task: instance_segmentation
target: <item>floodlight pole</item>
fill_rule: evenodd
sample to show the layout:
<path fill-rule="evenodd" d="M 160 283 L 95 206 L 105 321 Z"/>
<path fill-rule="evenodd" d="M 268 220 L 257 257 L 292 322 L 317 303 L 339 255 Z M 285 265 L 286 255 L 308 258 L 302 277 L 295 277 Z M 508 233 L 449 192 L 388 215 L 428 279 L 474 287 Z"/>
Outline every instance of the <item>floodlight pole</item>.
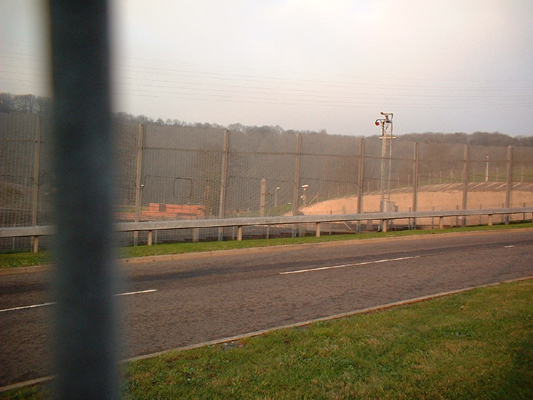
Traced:
<path fill-rule="evenodd" d="M 392 163 L 392 139 L 396 138 L 392 135 L 393 129 L 393 122 L 392 124 L 393 113 L 387 112 L 380 112 L 386 118 L 380 118 L 375 121 L 375 126 L 381 126 L 381 137 L 378 139 L 382 140 L 381 172 L 380 186 L 381 196 L 380 212 L 385 212 L 385 173 L 386 175 L 385 166 L 385 159 L 387 156 L 387 145 L 389 148 L 388 185 L 387 183 L 388 200 L 390 201 L 391 195 L 390 187 Z"/>

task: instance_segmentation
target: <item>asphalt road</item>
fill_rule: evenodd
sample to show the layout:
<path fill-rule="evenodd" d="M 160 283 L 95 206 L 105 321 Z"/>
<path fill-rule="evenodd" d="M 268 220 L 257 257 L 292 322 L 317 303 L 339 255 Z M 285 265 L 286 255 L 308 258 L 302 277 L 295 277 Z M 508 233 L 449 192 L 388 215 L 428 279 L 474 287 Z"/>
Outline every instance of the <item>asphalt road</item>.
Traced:
<path fill-rule="evenodd" d="M 121 318 L 125 358 L 342 313 L 447 291 L 533 276 L 533 229 L 476 233 L 433 235 L 396 239 L 354 241 L 189 255 L 170 260 L 136 262 L 121 266 L 124 280 L 122 293 L 133 293 L 119 298 L 123 312 Z M 0 275 L 0 386 L 50 375 L 50 316 L 53 305 L 41 305 L 51 302 L 48 290 L 50 275 L 46 272 Z"/>

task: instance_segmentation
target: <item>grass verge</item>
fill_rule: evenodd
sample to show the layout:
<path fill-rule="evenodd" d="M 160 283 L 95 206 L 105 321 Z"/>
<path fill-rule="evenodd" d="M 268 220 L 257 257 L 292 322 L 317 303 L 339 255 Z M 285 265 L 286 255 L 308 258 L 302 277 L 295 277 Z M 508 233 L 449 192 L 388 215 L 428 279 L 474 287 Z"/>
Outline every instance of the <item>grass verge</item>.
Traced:
<path fill-rule="evenodd" d="M 165 355 L 127 364 L 122 392 L 126 399 L 379 399 L 533 399 L 533 279 L 474 290 L 433 300 L 328 322 L 313 323 L 309 327 L 285 329 L 237 342 L 178 352 L 170 352 Z M 16 390 L 5 394 L 5 399 L 43 399 L 49 396 L 48 385 Z"/>
<path fill-rule="evenodd" d="M 384 233 L 380 232 L 373 232 L 357 234 L 335 235 L 325 235 L 318 238 L 311 236 L 292 238 L 255 239 L 244 240 L 240 242 L 236 241 L 185 243 L 172 243 L 149 246 L 124 247 L 119 249 L 119 256 L 123 258 L 138 257 L 211 251 L 271 246 L 349 240 L 361 240 L 374 238 L 395 237 L 435 234 L 457 232 L 480 231 L 525 228 L 533 228 L 533 223 L 528 223 L 513 223 L 509 225 L 477 226 L 458 228 L 416 230 L 394 231 Z M 13 268 L 25 266 L 42 265 L 50 262 L 50 251 L 43 251 L 36 254 L 29 252 L 0 252 L 0 268 Z"/>

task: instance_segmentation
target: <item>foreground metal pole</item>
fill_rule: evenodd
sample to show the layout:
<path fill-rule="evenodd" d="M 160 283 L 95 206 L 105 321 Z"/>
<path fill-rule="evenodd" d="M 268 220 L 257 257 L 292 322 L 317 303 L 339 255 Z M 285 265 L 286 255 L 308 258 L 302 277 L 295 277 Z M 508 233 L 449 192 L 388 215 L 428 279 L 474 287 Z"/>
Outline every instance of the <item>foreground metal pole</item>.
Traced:
<path fill-rule="evenodd" d="M 110 112 L 108 23 L 107 2 L 103 0 L 80 2 L 65 0 L 50 0 L 52 49 L 52 74 L 55 106 L 54 113 L 54 146 L 53 161 L 57 184 L 55 204 L 55 220 L 57 232 L 55 248 L 56 272 L 53 280 L 57 304 L 55 308 L 54 341 L 55 375 L 54 396 L 59 399 L 112 399 L 118 397 L 117 348 L 115 343 L 114 300 L 114 250 L 112 186 L 112 145 Z"/>

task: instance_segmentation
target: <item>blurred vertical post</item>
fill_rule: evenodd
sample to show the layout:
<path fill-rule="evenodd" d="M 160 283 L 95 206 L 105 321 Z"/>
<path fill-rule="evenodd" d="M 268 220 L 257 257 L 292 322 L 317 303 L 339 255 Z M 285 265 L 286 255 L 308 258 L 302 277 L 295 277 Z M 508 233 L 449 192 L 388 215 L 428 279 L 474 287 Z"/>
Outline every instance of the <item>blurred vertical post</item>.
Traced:
<path fill-rule="evenodd" d="M 112 399 L 118 397 L 117 349 L 115 333 L 114 274 L 113 191 L 110 78 L 109 65 L 108 8 L 106 0 L 79 2 L 67 0 L 51 0 L 49 9 L 51 23 L 53 92 L 54 90 L 53 166 L 57 181 L 55 201 L 55 222 L 57 226 L 55 249 L 56 270 L 54 280 L 56 302 L 54 330 L 55 369 L 54 394 L 57 399 Z"/>
<path fill-rule="evenodd" d="M 38 207 L 39 191 L 40 160 L 41 138 L 42 124 L 41 117 L 37 115 L 36 118 L 36 126 L 35 149 L 34 161 L 33 182 L 32 205 L 32 226 L 37 226 Z M 39 236 L 32 236 L 32 249 L 33 253 L 37 253 L 39 245 Z"/>

